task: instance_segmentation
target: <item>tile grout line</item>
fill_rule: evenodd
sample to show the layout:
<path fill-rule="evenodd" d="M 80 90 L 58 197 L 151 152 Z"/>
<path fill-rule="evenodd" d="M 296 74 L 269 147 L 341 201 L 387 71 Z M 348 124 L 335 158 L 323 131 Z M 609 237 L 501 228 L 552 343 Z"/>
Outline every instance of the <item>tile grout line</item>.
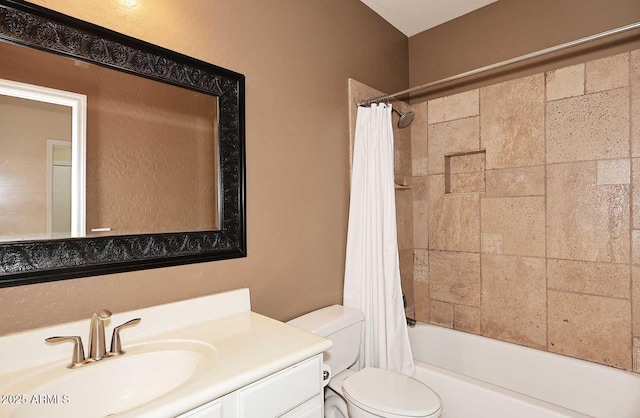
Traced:
<path fill-rule="evenodd" d="M 429 154 L 430 146 L 429 123 L 429 107 L 430 101 L 427 99 L 424 111 L 426 112 L 425 119 L 426 123 L 424 128 L 426 137 L 426 164 L 427 164 L 425 177 L 426 187 L 426 204 L 425 202 L 427 212 L 426 221 L 426 232 L 427 236 L 426 238 L 427 268 L 427 290 L 428 294 L 425 302 L 428 308 L 428 314 L 426 318 L 427 322 L 431 324 L 431 276 L 430 271 L 431 267 L 430 258 L 430 222 L 431 210 L 430 206 L 431 184 L 429 174 L 429 170 L 430 166 L 429 162 L 430 152 Z"/>
<path fill-rule="evenodd" d="M 629 264 L 626 262 L 620 263 L 605 261 L 581 260 L 564 258 L 549 257 L 550 260 L 563 261 L 573 262 L 580 263 L 604 264 L 609 265 L 614 265 L 623 266 Z"/>
<path fill-rule="evenodd" d="M 548 72 L 545 72 L 544 77 L 544 115 L 543 122 L 544 126 L 543 133 L 544 161 L 544 199 L 545 221 L 544 232 L 545 238 L 544 242 L 545 250 L 545 267 L 544 271 L 545 277 L 545 304 L 546 330 L 545 334 L 546 338 L 546 351 L 550 352 L 549 345 L 549 304 L 548 269 L 548 205 L 547 188 L 548 176 L 547 153 L 547 113 L 548 109 L 547 92 L 547 78 Z"/>
<path fill-rule="evenodd" d="M 479 242 L 479 280 L 480 292 L 479 299 L 480 321 L 479 334 L 484 336 L 483 321 L 483 285 L 482 262 L 483 257 L 482 254 L 482 201 L 483 197 L 479 196 L 478 208 L 479 236 L 478 234 Z M 483 137 L 482 132 L 482 120 L 481 116 L 482 107 L 481 92 L 482 88 L 478 88 L 478 147 L 482 148 L 483 143 L 482 141 Z M 487 166 L 486 149 L 485 152 L 484 177 L 485 193 L 486 191 L 486 172 Z"/>
<path fill-rule="evenodd" d="M 633 292 L 634 288 L 633 265 L 634 261 L 633 257 L 634 253 L 633 238 L 634 226 L 634 209 L 633 200 L 635 188 L 635 183 L 633 180 L 634 167 L 633 148 L 633 135 L 634 131 L 633 116 L 633 96 L 634 94 L 632 73 L 633 75 L 632 55 L 630 51 L 628 54 L 628 82 L 629 96 L 628 94 L 629 106 L 628 110 L 629 118 L 629 152 L 630 170 L 629 177 L 630 181 L 629 188 L 629 221 L 630 243 L 629 286 L 631 325 L 631 330 L 630 335 L 631 339 L 630 343 L 631 351 L 631 370 L 635 372 L 640 372 L 640 370 L 634 369 L 635 348 L 634 347 L 634 296 Z"/>
<path fill-rule="evenodd" d="M 411 284 L 413 288 L 413 318 L 417 320 L 418 307 L 420 303 L 419 293 L 416 287 L 417 278 L 416 271 L 416 254 L 417 250 L 416 239 L 416 227 L 417 223 L 416 210 L 417 205 L 416 192 L 417 185 L 415 173 L 415 166 L 414 162 L 416 158 L 416 151 L 414 148 L 414 126 L 409 125 L 409 141 L 411 148 L 410 157 L 411 155 L 411 167 L 410 174 L 412 190 L 411 193 L 411 214 L 412 218 L 411 237 L 412 250 L 411 253 L 411 269 L 412 279 Z M 408 103 L 407 111 L 414 111 L 414 105 Z"/>
<path fill-rule="evenodd" d="M 478 309 L 481 307 L 478 305 L 472 305 L 465 303 L 455 302 L 438 299 L 433 299 L 434 301 L 444 303 L 450 304 L 452 305 L 465 307 L 470 308 Z"/>
<path fill-rule="evenodd" d="M 561 289 L 552 287 L 547 289 L 554 292 L 559 292 L 569 294 L 596 297 L 608 299 L 613 299 L 621 301 L 625 301 L 630 302 L 630 298 L 621 297 L 617 296 L 604 295 L 600 294 L 585 292 L 581 292 L 573 290 Z"/>
<path fill-rule="evenodd" d="M 427 231 L 427 241 L 426 246 L 416 246 L 416 235 L 418 223 L 415 218 L 416 212 L 424 205 L 428 206 L 428 185 L 429 181 L 428 172 L 428 100 L 422 104 L 412 105 L 412 111 L 415 108 L 416 113 L 422 111 L 425 115 L 424 134 L 426 134 L 426 138 L 424 138 L 425 146 L 425 156 L 419 158 L 423 158 L 427 163 L 427 168 L 426 173 L 421 171 L 413 178 L 423 178 L 425 199 L 414 199 L 413 203 L 414 207 L 413 213 L 414 217 L 413 229 L 414 249 L 414 256 L 413 261 L 415 274 L 416 260 L 416 250 L 420 249 L 426 253 L 427 259 L 427 265 L 422 267 L 426 267 L 426 273 L 427 279 L 419 282 L 426 283 L 426 293 L 420 297 L 423 312 L 426 308 L 427 313 L 425 317 L 421 318 L 425 320 L 426 323 L 430 323 L 430 290 L 428 256 L 428 228 Z M 419 134 L 414 131 L 413 125 L 411 129 L 412 145 L 413 146 L 415 136 L 415 142 L 423 140 Z M 414 287 L 416 282 L 414 273 Z M 428 227 L 428 215 L 427 217 L 427 229 Z M 414 301 L 414 307 L 416 306 Z"/>
<path fill-rule="evenodd" d="M 579 263 L 583 263 L 600 264 L 621 266 L 628 265 L 628 262 L 620 263 L 604 261 L 598 261 L 578 259 L 559 258 L 553 257 L 547 257 L 539 255 L 532 255 L 509 253 L 500 253 L 478 252 L 469 251 L 447 250 L 433 248 L 428 251 L 450 253 L 475 254 L 486 254 L 495 256 L 514 257 L 526 258 L 535 259 L 543 259 L 547 258 L 550 260 L 559 261 L 563 261 Z M 543 197 L 541 196 L 528 196 L 531 197 Z M 494 199 L 493 197 L 488 199 Z"/>
<path fill-rule="evenodd" d="M 454 118 L 436 122 L 432 123 L 428 123 L 428 126 L 435 126 L 453 122 L 463 120 L 468 120 L 479 117 L 479 112 L 478 114 Z M 436 99 L 431 99 L 434 100 Z"/>
<path fill-rule="evenodd" d="M 527 199 L 545 197 L 544 193 L 539 195 L 528 195 L 508 196 L 484 196 L 485 199 L 490 199 L 494 200 L 501 199 Z"/>
<path fill-rule="evenodd" d="M 619 157 L 601 158 L 589 160 L 562 161 L 549 163 L 547 165 L 553 166 L 560 165 L 573 164 L 590 162 L 609 161 L 615 161 L 624 160 L 630 157 L 628 156 L 617 156 Z"/>
<path fill-rule="evenodd" d="M 547 162 L 543 164 L 527 165 L 508 167 L 487 168 L 485 171 L 501 171 L 521 169 L 536 168 L 540 168 L 545 167 L 551 165 L 555 165 L 572 164 L 584 162 L 603 161 L 613 161 L 622 160 L 628 158 L 627 156 L 620 156 L 616 157 L 612 157 L 592 159 L 578 160 L 567 161 Z M 433 172 L 428 175 L 443 175 L 443 172 Z M 463 174 L 462 172 L 460 173 L 451 173 L 454 174 Z M 475 173 L 473 172 L 464 172 L 467 173 Z M 481 172 L 480 170 L 475 172 Z M 546 161 L 546 155 L 545 158 Z"/>
<path fill-rule="evenodd" d="M 586 92 L 586 77 L 585 79 L 585 92 L 581 94 L 577 95 L 569 96 L 556 99 L 549 100 L 548 103 L 556 103 L 565 100 L 578 99 L 576 98 L 596 95 L 613 91 L 620 90 L 627 88 L 629 86 L 625 86 L 603 89 L 605 90 L 599 90 L 590 92 Z M 586 72 L 586 64 L 585 66 L 585 74 Z M 567 67 L 562 67 L 565 68 Z"/>

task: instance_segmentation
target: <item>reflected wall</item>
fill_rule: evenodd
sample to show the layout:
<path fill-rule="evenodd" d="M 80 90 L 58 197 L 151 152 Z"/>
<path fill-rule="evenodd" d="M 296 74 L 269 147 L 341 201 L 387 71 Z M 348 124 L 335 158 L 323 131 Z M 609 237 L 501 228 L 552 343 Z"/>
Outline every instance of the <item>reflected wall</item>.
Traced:
<path fill-rule="evenodd" d="M 71 141 L 71 112 L 69 107 L 0 95 L 0 239 L 6 240 L 38 238 L 43 236 L 47 228 L 46 221 L 47 204 L 46 200 L 47 186 L 46 180 L 47 154 L 47 139 Z"/>
<path fill-rule="evenodd" d="M 217 98 L 196 92 L 43 52 L 0 42 L 0 54 L 3 58 L 0 68 L 0 78 L 88 95 L 86 169 L 87 199 L 86 206 L 87 236 L 210 230 L 218 229 Z M 0 239 L 7 240 L 4 236 L 0 230 Z"/>

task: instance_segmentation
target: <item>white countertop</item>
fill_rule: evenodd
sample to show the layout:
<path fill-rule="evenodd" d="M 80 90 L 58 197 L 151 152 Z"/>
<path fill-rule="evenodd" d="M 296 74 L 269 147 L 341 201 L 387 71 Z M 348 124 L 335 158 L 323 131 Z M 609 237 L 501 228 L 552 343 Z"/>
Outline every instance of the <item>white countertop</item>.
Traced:
<path fill-rule="evenodd" d="M 217 355 L 214 367 L 200 374 L 198 378 L 188 382 L 149 403 L 115 416 L 124 417 L 172 417 L 188 411 L 322 352 L 331 347 L 330 341 L 275 320 L 250 311 L 250 305 L 248 288 L 114 315 L 105 334 L 109 343 L 109 328 L 136 317 L 142 317 L 140 326 L 124 331 L 122 337 L 124 350 L 152 342 L 171 340 L 187 340 L 198 341 L 213 346 Z M 71 356 L 71 343 L 52 346 L 44 344 L 44 338 L 55 335 L 87 335 L 90 320 L 86 320 L 0 337 L 0 395 L 7 393 L 22 378 L 54 365 L 60 374 L 77 371 L 66 368 Z M 0 417 L 11 417 L 14 405 L 0 405 Z M 99 363 L 82 367 L 99 367 Z M 119 361 L 117 357 L 106 361 L 112 362 Z M 95 382 L 98 391 L 99 382 Z"/>

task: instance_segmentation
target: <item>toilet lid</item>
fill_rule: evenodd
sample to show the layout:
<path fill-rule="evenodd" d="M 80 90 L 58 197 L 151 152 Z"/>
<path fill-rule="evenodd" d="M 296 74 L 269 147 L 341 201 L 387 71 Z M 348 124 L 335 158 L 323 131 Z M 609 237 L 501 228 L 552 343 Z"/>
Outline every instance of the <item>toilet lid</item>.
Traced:
<path fill-rule="evenodd" d="M 397 373 L 375 368 L 365 368 L 344 380 L 342 387 L 345 397 L 359 407 L 368 412 L 379 415 L 382 413 L 392 415 L 410 417 L 428 417 L 440 410 L 441 406 L 441 401 L 438 395 L 427 386 L 412 378 Z"/>

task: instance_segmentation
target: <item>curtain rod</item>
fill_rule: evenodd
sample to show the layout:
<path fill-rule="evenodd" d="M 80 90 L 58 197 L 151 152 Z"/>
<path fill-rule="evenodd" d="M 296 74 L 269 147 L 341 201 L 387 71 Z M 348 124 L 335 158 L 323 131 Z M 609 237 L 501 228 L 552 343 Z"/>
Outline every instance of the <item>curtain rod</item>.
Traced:
<path fill-rule="evenodd" d="M 554 52 L 603 38 L 635 29 L 640 28 L 640 21 L 632 24 L 624 26 L 558 45 L 523 55 L 479 68 L 429 83 L 404 90 L 391 94 L 386 94 L 358 102 L 357 106 L 365 106 L 382 101 L 404 95 L 421 90 L 458 80 L 502 67 L 545 55 Z"/>

